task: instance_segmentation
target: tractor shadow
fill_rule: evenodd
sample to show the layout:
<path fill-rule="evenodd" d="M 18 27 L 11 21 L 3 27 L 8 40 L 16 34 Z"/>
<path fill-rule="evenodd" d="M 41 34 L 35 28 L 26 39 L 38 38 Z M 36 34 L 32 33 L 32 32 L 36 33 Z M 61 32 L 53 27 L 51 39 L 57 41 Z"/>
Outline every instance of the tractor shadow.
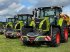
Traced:
<path fill-rule="evenodd" d="M 20 45 L 22 46 L 34 48 L 58 48 L 56 47 L 46 45 L 36 46 L 38 45 Z"/>

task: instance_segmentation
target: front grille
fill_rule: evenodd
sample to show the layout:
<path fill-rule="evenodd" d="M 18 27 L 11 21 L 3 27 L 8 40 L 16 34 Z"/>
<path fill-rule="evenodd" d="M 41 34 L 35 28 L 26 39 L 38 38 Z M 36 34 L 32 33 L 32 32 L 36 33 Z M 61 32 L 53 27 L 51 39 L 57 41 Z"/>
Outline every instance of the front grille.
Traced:
<path fill-rule="evenodd" d="M 29 37 L 30 42 L 31 41 L 34 41 L 35 39 L 35 37 Z"/>

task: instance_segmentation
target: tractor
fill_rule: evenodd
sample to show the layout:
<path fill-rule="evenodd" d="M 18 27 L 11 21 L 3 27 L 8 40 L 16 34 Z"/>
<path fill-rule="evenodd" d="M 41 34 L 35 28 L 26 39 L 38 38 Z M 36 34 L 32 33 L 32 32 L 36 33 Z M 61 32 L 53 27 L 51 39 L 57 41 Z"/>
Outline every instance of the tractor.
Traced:
<path fill-rule="evenodd" d="M 4 30 L 6 22 L 0 22 L 0 33 L 1 35 L 4 34 Z"/>
<path fill-rule="evenodd" d="M 26 19 L 32 17 L 32 15 L 30 14 L 17 14 L 17 15 L 14 19 L 13 17 L 14 22 L 12 23 L 11 21 L 10 24 L 11 28 L 8 28 L 9 31 L 12 31 L 6 34 L 9 34 L 7 36 L 10 38 L 20 38 L 21 35 L 20 30 L 24 25 L 25 22 L 26 24 Z M 12 21 L 12 18 L 11 19 Z M 17 20 L 16 21 L 16 19 L 17 19 Z M 7 26 L 8 26 L 8 25 L 7 24 Z"/>
<path fill-rule="evenodd" d="M 61 42 L 65 42 L 64 43 L 68 41 L 68 31 L 67 22 L 68 21 L 64 20 L 63 16 L 61 16 L 62 11 L 62 7 L 57 6 L 54 6 L 50 7 L 40 7 L 36 9 L 37 8 L 34 9 L 33 14 L 34 18 L 32 18 L 30 22 L 29 22 L 28 18 L 27 21 L 26 26 L 25 24 L 23 28 L 22 26 L 21 32 L 22 36 L 21 35 L 21 40 L 24 45 L 39 45 L 37 46 L 46 45 L 56 47 L 60 45 Z"/>
<path fill-rule="evenodd" d="M 16 37 L 15 32 L 16 30 L 14 28 L 15 25 L 18 19 L 19 18 L 13 17 L 15 18 L 7 18 L 6 21 L 7 22 L 6 25 L 4 35 L 5 33 L 6 38 L 11 38 Z M 14 35 L 14 36 L 13 37 L 13 35 Z"/>
<path fill-rule="evenodd" d="M 16 31 L 16 35 L 17 37 L 21 37 L 21 32 L 20 34 L 21 29 L 24 25 L 24 24 L 28 22 L 26 22 L 28 18 L 30 21 L 30 18 L 34 15 L 30 14 L 18 14 L 17 16 L 18 20 L 15 26 Z"/>

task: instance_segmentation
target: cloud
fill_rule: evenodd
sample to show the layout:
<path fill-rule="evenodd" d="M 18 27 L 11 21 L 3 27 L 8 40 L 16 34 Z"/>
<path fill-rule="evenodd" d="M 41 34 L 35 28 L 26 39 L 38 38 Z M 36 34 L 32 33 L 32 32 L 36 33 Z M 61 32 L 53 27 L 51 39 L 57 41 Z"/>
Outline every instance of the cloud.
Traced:
<path fill-rule="evenodd" d="M 12 1 L 8 0 L 0 0 L 0 15 L 13 15 L 17 14 L 18 11 L 25 7 L 24 5 L 21 5 L 20 1 L 22 0 L 10 0 Z"/>
<path fill-rule="evenodd" d="M 41 7 L 54 6 L 64 6 L 63 9 L 63 11 L 64 13 L 69 15 L 70 13 L 70 1 L 69 3 L 70 0 L 30 0 L 28 1 L 34 5 L 31 5 L 35 8 L 36 6 L 36 8 Z"/>
<path fill-rule="evenodd" d="M 30 3 L 34 3 L 35 7 L 39 7 L 46 6 L 54 6 L 52 5 L 57 6 L 66 6 L 70 4 L 69 0 L 29 0 Z"/>
<path fill-rule="evenodd" d="M 32 14 L 32 12 L 34 8 L 33 6 L 28 6 L 30 7 L 23 7 L 20 11 L 19 9 L 18 14 Z"/>
<path fill-rule="evenodd" d="M 22 1 L 22 0 L 10 0 L 12 1 L 8 0 L 0 0 L 0 15 L 3 15 L 1 14 L 6 15 L 7 13 L 7 15 L 11 14 L 9 15 L 20 13 L 31 13 L 31 12 L 35 7 L 39 7 L 52 6 L 65 6 L 69 5 L 70 1 L 69 3 L 69 0 L 28 0 L 28 2 L 32 4 L 31 6 L 27 7 L 25 5 L 21 5 L 20 1 Z M 26 1 L 24 0 L 23 0 L 23 2 Z"/>
<path fill-rule="evenodd" d="M 27 6 L 21 4 L 20 1 L 24 1 L 23 2 L 26 0 L 0 0 L 0 15 L 14 15 L 18 13 L 21 13 L 19 14 L 24 13 L 32 13 L 32 11 L 35 7 L 39 7 L 52 6 L 65 6 L 66 8 L 67 4 L 68 6 L 70 2 L 68 1 L 70 0 L 28 0 L 29 3 L 31 3 L 31 5 L 27 7 Z M 65 9 L 64 8 L 64 10 L 65 10 Z"/>
<path fill-rule="evenodd" d="M 0 0 L 0 10 L 5 10 L 3 9 L 9 8 L 7 7 L 13 3 L 13 2 L 18 3 L 19 3 L 19 0 Z"/>
<path fill-rule="evenodd" d="M 12 4 L 8 6 L 9 7 L 5 9 L 0 11 L 0 15 L 15 15 L 17 12 L 17 10 L 21 9 L 23 6 L 14 2 Z"/>

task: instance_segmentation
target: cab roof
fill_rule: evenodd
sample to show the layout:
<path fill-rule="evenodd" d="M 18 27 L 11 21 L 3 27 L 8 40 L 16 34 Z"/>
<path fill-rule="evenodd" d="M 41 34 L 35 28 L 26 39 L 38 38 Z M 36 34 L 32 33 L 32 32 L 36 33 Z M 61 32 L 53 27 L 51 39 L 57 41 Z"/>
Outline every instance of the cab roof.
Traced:
<path fill-rule="evenodd" d="M 57 6 L 53 6 L 51 7 L 40 7 L 37 9 L 43 9 L 47 8 L 50 9 L 48 8 L 55 9 L 62 9 L 62 7 Z"/>
<path fill-rule="evenodd" d="M 7 18 L 10 19 L 19 19 L 17 18 Z"/>
<path fill-rule="evenodd" d="M 49 9 L 55 9 L 60 11 L 61 13 L 62 11 L 62 7 L 57 6 L 53 6 L 51 7 L 41 7 L 37 8 L 40 10 Z"/>
<path fill-rule="evenodd" d="M 17 14 L 17 16 L 34 16 L 31 14 Z"/>

